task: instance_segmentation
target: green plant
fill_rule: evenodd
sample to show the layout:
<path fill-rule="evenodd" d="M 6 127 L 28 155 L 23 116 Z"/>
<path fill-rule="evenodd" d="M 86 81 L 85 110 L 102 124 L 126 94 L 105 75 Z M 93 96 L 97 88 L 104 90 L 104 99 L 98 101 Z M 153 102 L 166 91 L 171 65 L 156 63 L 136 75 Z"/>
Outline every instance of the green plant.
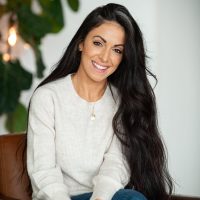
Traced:
<path fill-rule="evenodd" d="M 4 61 L 1 52 L 0 55 L 0 116 L 6 113 L 6 128 L 11 132 L 25 131 L 26 127 L 27 110 L 23 104 L 19 102 L 20 95 L 23 90 L 27 90 L 31 88 L 33 77 L 35 76 L 42 79 L 45 66 L 42 57 L 42 53 L 40 49 L 41 40 L 46 34 L 51 33 L 58 33 L 64 26 L 64 20 L 62 8 L 61 0 L 7 0 L 6 4 L 2 5 L 0 3 L 0 18 L 5 14 L 10 13 L 10 17 L 11 16 L 15 16 L 18 29 L 18 34 L 24 41 L 30 45 L 33 50 L 36 60 L 35 67 L 36 65 L 36 74 L 33 74 L 26 70 L 25 70 L 18 59 L 14 60 Z M 70 8 L 74 11 L 78 11 L 79 5 L 79 0 L 66 0 Z M 31 8 L 33 1 L 37 1 L 41 8 L 40 14 L 34 13 Z M 10 26 L 14 23 L 12 17 L 10 19 Z"/>

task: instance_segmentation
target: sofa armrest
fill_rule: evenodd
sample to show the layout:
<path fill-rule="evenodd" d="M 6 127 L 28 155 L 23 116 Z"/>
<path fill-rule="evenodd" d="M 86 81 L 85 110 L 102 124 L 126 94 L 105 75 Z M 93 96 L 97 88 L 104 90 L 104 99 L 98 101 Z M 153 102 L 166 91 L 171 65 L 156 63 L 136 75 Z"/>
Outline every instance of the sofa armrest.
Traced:
<path fill-rule="evenodd" d="M 20 200 L 18 199 L 17 199 L 10 197 L 4 195 L 0 193 L 0 200 Z"/>
<path fill-rule="evenodd" d="M 26 150 L 26 134 L 8 134 L 6 135 L 0 135 L 0 194 L 4 196 L 0 198 L 0 200 L 3 198 L 5 199 L 9 199 L 31 200 L 31 191 L 29 190 L 30 182 L 27 172 L 26 167 L 26 160 L 25 156 Z"/>

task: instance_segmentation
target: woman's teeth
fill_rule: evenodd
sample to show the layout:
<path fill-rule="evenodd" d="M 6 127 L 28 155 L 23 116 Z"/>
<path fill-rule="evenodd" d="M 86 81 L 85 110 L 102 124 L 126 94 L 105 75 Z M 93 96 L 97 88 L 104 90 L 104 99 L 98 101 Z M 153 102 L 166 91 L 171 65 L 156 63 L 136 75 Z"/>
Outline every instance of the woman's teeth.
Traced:
<path fill-rule="evenodd" d="M 100 65 L 94 62 L 93 61 L 94 66 L 98 69 L 100 70 L 104 70 L 108 68 L 104 66 L 102 66 Z"/>

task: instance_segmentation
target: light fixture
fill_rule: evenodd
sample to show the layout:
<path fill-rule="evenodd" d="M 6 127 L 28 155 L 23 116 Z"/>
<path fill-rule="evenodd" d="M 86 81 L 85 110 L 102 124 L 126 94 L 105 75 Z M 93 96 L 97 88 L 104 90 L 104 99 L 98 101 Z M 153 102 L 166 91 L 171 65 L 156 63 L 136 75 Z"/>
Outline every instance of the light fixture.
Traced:
<path fill-rule="evenodd" d="M 5 35 L 3 38 L 1 34 L 0 41 L 4 46 L 3 51 L 1 50 L 3 55 L 2 57 L 4 62 L 8 62 L 14 59 L 14 56 L 12 54 L 13 50 L 12 48 L 16 45 L 17 39 L 17 19 L 16 15 L 12 13 L 8 18 L 7 24 L 8 22 L 7 35 L 5 31 L 4 33 Z"/>
<path fill-rule="evenodd" d="M 16 43 L 17 39 L 16 28 L 16 26 L 12 26 L 11 28 L 10 26 L 8 33 L 9 31 L 8 38 L 8 44 L 13 47 Z"/>
<path fill-rule="evenodd" d="M 8 53 L 4 53 L 3 56 L 3 60 L 6 62 L 10 61 L 11 57 L 12 56 Z"/>

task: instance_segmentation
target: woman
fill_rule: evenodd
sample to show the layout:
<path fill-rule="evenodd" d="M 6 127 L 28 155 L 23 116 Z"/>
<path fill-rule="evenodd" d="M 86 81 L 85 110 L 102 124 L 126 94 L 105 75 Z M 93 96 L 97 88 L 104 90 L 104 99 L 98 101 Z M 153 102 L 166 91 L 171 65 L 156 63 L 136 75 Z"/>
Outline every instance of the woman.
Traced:
<path fill-rule="evenodd" d="M 30 104 L 28 126 L 27 166 L 33 190 L 33 199 L 70 200 L 115 200 L 119 199 L 130 200 L 160 200 L 167 199 L 172 190 L 172 182 L 166 168 L 166 161 L 163 144 L 158 133 L 156 115 L 155 96 L 147 78 L 147 74 L 154 76 L 146 69 L 145 56 L 142 34 L 137 24 L 125 7 L 117 4 L 107 4 L 92 11 L 86 18 L 71 41 L 67 49 L 56 68 L 38 87 L 32 97 Z"/>

